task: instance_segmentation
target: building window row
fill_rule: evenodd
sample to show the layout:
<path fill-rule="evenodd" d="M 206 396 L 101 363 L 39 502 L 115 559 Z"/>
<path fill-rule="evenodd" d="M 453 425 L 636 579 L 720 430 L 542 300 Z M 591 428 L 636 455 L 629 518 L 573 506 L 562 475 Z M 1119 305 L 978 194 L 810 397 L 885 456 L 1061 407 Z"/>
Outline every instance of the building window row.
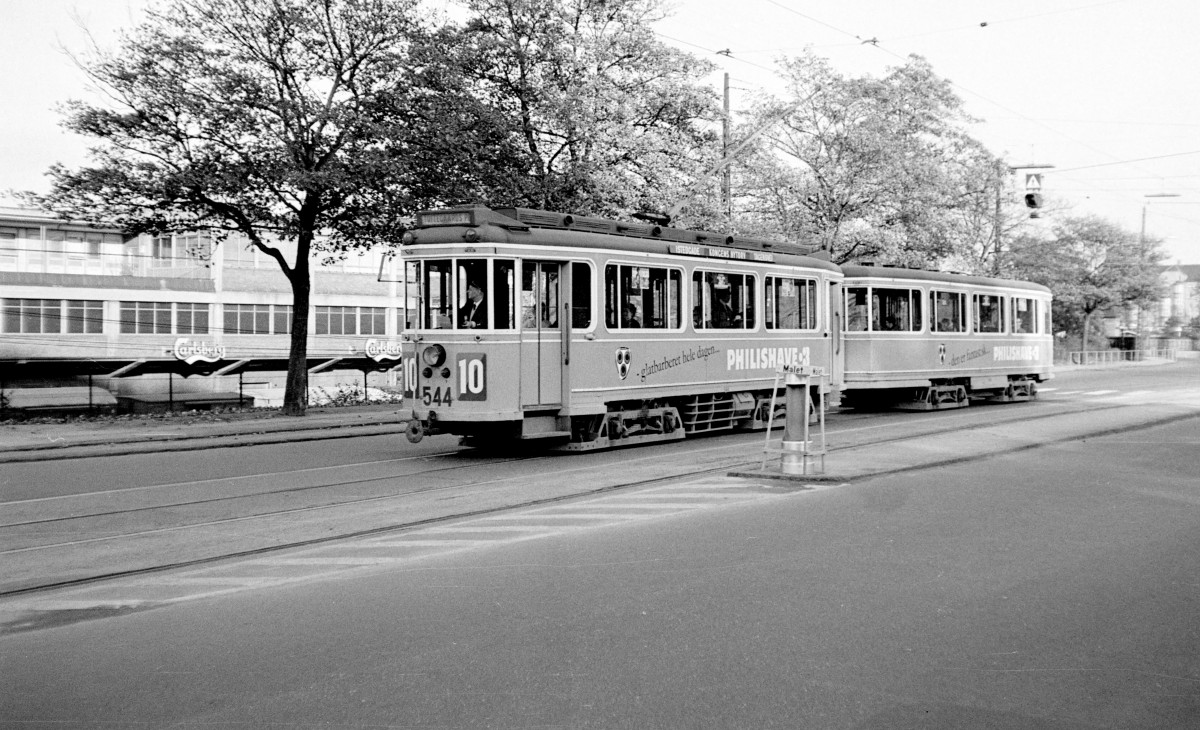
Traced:
<path fill-rule="evenodd" d="M 44 299 L 0 298 L 0 332 L 15 334 L 101 334 L 104 330 L 104 305 L 103 301 Z M 118 331 L 123 334 L 210 334 L 210 305 L 201 303 L 122 301 L 119 305 Z M 222 304 L 222 321 L 225 334 L 266 335 L 282 335 L 291 333 L 292 306 L 260 304 Z M 314 313 L 314 335 L 386 335 L 388 310 L 382 307 L 316 306 Z M 404 309 L 391 310 L 398 323 L 402 321 Z"/>
<path fill-rule="evenodd" d="M 317 306 L 315 310 L 314 333 L 318 335 L 386 335 L 386 309 L 379 307 Z"/>
<path fill-rule="evenodd" d="M 103 332 L 103 303 L 98 301 L 43 299 L 5 299 L 0 300 L 0 325 L 5 333 L 77 333 L 82 334 L 99 333 Z"/>

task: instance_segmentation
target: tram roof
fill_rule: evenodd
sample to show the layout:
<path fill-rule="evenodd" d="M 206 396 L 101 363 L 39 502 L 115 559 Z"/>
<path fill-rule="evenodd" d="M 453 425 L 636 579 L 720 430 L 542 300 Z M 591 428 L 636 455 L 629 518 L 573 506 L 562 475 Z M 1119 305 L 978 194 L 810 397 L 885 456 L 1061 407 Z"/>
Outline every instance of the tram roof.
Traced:
<path fill-rule="evenodd" d="M 418 212 L 413 235 L 405 245 L 498 241 L 516 243 L 535 242 L 528 237 L 531 231 L 553 231 L 568 234 L 553 240 L 557 244 L 684 255 L 751 263 L 793 263 L 836 271 L 840 269 L 816 248 L 793 243 L 666 227 L 651 223 L 629 222 L 521 208 L 490 208 L 483 206 L 468 206 Z M 487 229 L 472 240 L 449 230 L 462 228 Z M 438 229 L 446 229 L 446 235 L 438 235 Z M 803 260 L 799 261 L 778 258 L 784 256 Z"/>
<path fill-rule="evenodd" d="M 899 267 L 856 264 L 843 264 L 841 268 L 846 278 L 898 279 L 972 286 L 981 286 L 1029 290 L 1047 293 L 1052 293 L 1050 289 L 1040 284 L 1026 281 L 971 275 L 959 273 L 910 269 Z"/>

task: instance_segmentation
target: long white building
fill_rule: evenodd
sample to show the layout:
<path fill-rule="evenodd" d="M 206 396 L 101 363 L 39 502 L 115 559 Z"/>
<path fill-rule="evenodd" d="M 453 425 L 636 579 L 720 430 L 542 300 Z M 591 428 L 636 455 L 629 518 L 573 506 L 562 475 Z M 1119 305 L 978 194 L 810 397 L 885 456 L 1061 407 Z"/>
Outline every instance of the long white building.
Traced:
<path fill-rule="evenodd" d="M 38 401 L 116 404 L 133 411 L 164 404 L 193 406 L 256 397 L 261 405 L 279 401 L 289 346 L 292 300 L 291 287 L 275 261 L 234 236 L 218 245 L 202 233 L 125 238 L 120 231 L 63 221 L 41 211 L 0 207 L 0 398 L 0 405 L 15 409 Z M 380 281 L 380 250 L 334 262 L 314 257 L 308 352 L 312 384 L 330 387 L 396 385 L 397 346 L 405 305 L 398 283 Z"/>

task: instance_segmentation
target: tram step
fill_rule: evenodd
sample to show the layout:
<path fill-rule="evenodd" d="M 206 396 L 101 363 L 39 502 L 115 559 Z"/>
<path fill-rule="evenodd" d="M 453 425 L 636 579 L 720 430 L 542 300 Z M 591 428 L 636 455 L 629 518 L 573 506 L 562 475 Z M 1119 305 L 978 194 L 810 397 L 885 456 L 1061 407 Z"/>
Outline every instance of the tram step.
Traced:
<path fill-rule="evenodd" d="M 566 439 L 571 437 L 571 431 L 544 431 L 546 432 L 524 433 L 520 435 L 520 440 L 555 439 Z"/>

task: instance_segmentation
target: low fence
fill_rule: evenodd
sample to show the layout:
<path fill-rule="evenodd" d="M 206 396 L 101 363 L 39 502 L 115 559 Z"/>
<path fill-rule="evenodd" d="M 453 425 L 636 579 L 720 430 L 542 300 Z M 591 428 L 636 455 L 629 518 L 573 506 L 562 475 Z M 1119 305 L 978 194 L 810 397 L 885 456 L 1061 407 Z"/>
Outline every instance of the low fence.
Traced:
<path fill-rule="evenodd" d="M 1147 349 L 1145 350 L 1075 351 L 1067 353 L 1067 363 L 1072 365 L 1089 366 L 1113 364 L 1129 362 L 1146 362 L 1150 361 L 1163 362 L 1174 362 L 1177 358 L 1177 351 L 1173 349 Z"/>

